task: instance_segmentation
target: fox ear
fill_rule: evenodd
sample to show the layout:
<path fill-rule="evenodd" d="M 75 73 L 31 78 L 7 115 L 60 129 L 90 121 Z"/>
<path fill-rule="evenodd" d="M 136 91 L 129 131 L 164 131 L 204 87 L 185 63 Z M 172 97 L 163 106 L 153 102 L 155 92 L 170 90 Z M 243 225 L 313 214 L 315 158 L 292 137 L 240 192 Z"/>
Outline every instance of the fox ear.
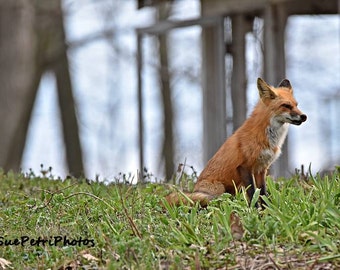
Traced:
<path fill-rule="evenodd" d="M 262 78 L 258 78 L 257 81 L 257 85 L 259 93 L 261 99 L 274 99 L 278 96 L 277 95 L 272 89 Z"/>
<path fill-rule="evenodd" d="M 293 89 L 292 88 L 290 81 L 287 79 L 283 79 L 278 86 L 279 87 L 284 87 L 289 89 Z"/>

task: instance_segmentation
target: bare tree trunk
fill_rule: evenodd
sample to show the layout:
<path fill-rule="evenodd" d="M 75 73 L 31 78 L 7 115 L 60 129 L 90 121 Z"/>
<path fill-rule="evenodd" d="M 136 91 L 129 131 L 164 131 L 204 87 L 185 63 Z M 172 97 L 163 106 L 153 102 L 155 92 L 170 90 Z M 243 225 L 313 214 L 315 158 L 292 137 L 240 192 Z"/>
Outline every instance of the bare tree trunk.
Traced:
<path fill-rule="evenodd" d="M 60 110 L 62 119 L 64 140 L 66 147 L 66 153 L 67 163 L 69 167 L 69 171 L 73 176 L 78 177 L 84 175 L 84 171 L 83 164 L 81 147 L 79 135 L 78 123 L 76 115 L 75 104 L 72 92 L 72 86 L 67 55 L 67 49 L 65 43 L 65 34 L 64 30 L 61 3 L 62 2 L 58 1 L 58 13 L 61 16 L 57 16 L 55 22 L 58 33 L 55 37 L 55 43 L 57 48 L 60 48 L 60 53 L 58 58 L 53 64 L 52 68 L 55 74 L 56 78 Z"/>
<path fill-rule="evenodd" d="M 25 144 L 27 132 L 34 103 L 41 77 L 44 71 L 51 67 L 56 76 L 59 96 L 59 100 L 62 118 L 68 163 L 70 172 L 77 176 L 83 173 L 83 165 L 76 117 L 66 51 L 61 4 L 60 0 L 47 1 L 43 0 L 34 1 L 30 0 L 1 0 L 0 5 L 0 78 L 1 85 L 0 92 L 0 122 L 3 126 L 0 130 L 0 165 L 5 171 L 12 170 L 16 171 L 20 169 L 21 160 Z"/>
<path fill-rule="evenodd" d="M 66 151 L 66 158 L 70 175 L 77 177 L 84 175 L 84 171 L 78 126 L 73 95 L 71 79 L 69 69 L 69 64 L 67 56 L 67 52 L 65 32 L 63 22 L 63 12 L 61 4 L 61 0 L 53 0 L 47 1 L 43 0 L 39 0 L 35 2 L 39 17 L 37 21 L 41 22 L 37 26 L 37 31 L 39 43 L 39 51 L 41 54 L 41 64 L 44 70 L 50 70 L 54 72 L 56 78 L 57 88 L 63 131 L 64 140 Z"/>
<path fill-rule="evenodd" d="M 227 132 L 226 125 L 227 114 L 226 101 L 225 76 L 225 54 L 224 31 L 224 21 L 223 17 L 216 17 L 216 24 L 202 28 L 202 72 L 203 108 L 203 139 L 204 153 L 203 160 L 205 164 L 216 152 L 225 140 Z M 205 15 L 204 10 L 202 10 L 203 17 Z"/>
<path fill-rule="evenodd" d="M 34 6 L 32 1 L 22 0 L 1 0 L 0 5 L 0 80 L 1 85 L 0 94 L 0 121 L 1 125 L 0 134 L 0 165 L 5 171 L 12 170 L 18 171 L 20 169 L 21 159 L 25 143 L 28 125 L 36 94 L 36 90 L 40 80 L 40 71 L 36 64 L 36 46 L 37 42 L 34 30 L 35 18 Z"/>
<path fill-rule="evenodd" d="M 174 155 L 173 142 L 173 112 L 171 95 L 170 78 L 168 67 L 167 41 L 166 35 L 160 35 L 159 38 L 159 46 L 161 69 L 160 67 L 161 81 L 161 86 L 163 106 L 164 124 L 163 154 L 165 161 L 165 169 L 166 179 L 169 181 L 172 177 L 174 173 L 174 163 L 173 159 Z"/>
<path fill-rule="evenodd" d="M 169 70 L 168 55 L 167 37 L 166 33 L 158 36 L 159 46 L 160 68 L 160 75 L 161 93 L 163 105 L 164 127 L 163 151 L 163 155 L 165 163 L 165 173 L 167 181 L 170 181 L 174 173 L 174 163 L 173 159 L 174 157 L 173 136 L 173 113 L 171 93 L 171 86 Z M 160 3 L 158 12 L 159 10 L 158 19 L 161 20 L 165 20 L 169 15 L 170 8 L 167 5 L 167 1 Z"/>
<path fill-rule="evenodd" d="M 243 15 L 240 14 L 232 16 L 232 46 L 233 66 L 231 82 L 231 93 L 233 112 L 233 132 L 237 129 L 242 125 L 246 118 L 247 110 L 247 99 L 246 90 L 247 86 L 246 69 L 246 45 L 245 34 L 249 31 L 251 27 L 251 22 Z"/>

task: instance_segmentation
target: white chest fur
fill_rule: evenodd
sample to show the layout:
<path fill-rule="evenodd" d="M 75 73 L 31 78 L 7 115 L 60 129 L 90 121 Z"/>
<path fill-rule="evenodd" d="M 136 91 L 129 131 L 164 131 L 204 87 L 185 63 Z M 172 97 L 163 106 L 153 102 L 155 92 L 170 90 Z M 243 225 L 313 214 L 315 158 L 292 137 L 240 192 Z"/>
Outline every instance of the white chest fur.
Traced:
<path fill-rule="evenodd" d="M 262 150 L 258 159 L 258 170 L 260 171 L 267 168 L 278 158 L 281 152 L 281 147 L 287 135 L 289 124 L 285 123 L 284 124 L 276 122 L 277 121 L 271 121 L 270 126 L 267 127 L 266 132 L 267 137 L 269 142 L 269 148 Z"/>
<path fill-rule="evenodd" d="M 283 144 L 288 132 L 289 123 L 279 123 L 274 120 L 273 120 L 267 128 L 266 132 L 270 147 L 273 148 L 277 148 L 275 147 L 281 148 L 282 144 Z"/>

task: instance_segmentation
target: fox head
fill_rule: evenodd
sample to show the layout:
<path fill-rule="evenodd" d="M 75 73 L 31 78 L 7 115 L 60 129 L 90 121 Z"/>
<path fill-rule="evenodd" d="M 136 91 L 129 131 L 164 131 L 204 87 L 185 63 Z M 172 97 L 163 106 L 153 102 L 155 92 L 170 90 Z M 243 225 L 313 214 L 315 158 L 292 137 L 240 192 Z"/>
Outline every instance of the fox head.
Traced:
<path fill-rule="evenodd" d="M 288 123 L 296 125 L 299 125 L 307 120 L 307 116 L 297 108 L 298 104 L 295 99 L 293 95 L 293 89 L 291 85 L 289 80 L 285 79 L 281 81 L 277 88 L 273 87 L 269 85 L 262 79 L 258 77 L 257 85 L 261 101 L 265 104 L 268 110 L 272 115 L 273 119 L 279 123 Z"/>

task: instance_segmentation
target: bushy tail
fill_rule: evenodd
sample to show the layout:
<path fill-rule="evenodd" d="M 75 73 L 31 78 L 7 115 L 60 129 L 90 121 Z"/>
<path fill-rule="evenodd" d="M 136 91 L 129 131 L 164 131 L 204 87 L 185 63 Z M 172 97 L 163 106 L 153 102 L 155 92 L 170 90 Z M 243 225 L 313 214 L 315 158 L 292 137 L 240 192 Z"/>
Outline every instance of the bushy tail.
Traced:
<path fill-rule="evenodd" d="M 209 201 L 216 197 L 212 195 L 207 193 L 201 192 L 192 192 L 194 193 L 183 192 L 177 191 L 179 192 L 174 192 L 165 197 L 167 201 L 170 205 L 177 205 L 175 206 L 184 205 L 193 205 L 197 202 L 199 202 L 202 207 L 206 207 Z"/>

